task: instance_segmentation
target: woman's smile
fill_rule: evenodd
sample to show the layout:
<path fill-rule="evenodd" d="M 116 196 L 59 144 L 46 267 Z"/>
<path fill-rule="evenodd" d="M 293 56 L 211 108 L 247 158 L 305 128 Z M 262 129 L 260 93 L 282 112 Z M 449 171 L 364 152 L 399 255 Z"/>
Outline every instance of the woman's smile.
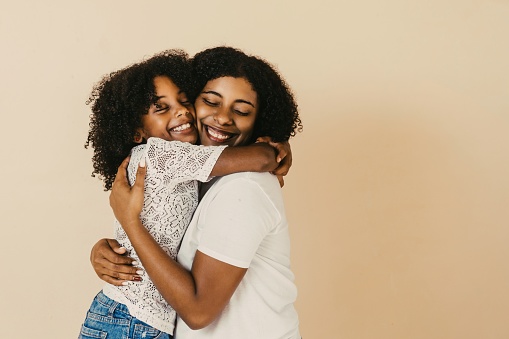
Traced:
<path fill-rule="evenodd" d="M 256 92 L 252 89 L 252 85 L 244 78 L 224 77 L 220 77 L 208 82 L 196 100 L 195 105 L 198 131 L 202 145 L 227 145 L 232 146 L 245 145 L 251 142 L 256 117 L 258 109 L 257 96 Z"/>

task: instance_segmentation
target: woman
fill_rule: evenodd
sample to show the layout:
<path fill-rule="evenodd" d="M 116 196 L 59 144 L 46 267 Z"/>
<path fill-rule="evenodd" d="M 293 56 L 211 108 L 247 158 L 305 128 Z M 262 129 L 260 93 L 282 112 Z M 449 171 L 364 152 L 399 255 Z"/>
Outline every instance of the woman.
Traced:
<path fill-rule="evenodd" d="M 116 216 L 127 233 L 147 272 L 165 299 L 178 312 L 176 338 L 299 338 L 298 319 L 293 304 L 297 295 L 289 262 L 289 236 L 281 192 L 276 178 L 266 173 L 242 173 L 226 176 L 209 185 L 185 235 L 178 256 L 178 263 L 167 256 L 141 224 L 139 214 L 143 200 L 143 176 L 145 169 L 141 167 L 132 190 L 126 182 L 124 161 L 117 175 L 110 202 Z M 193 67 L 200 90 L 195 101 L 198 131 L 202 145 L 244 145 L 254 142 L 259 136 L 269 136 L 275 141 L 285 141 L 302 127 L 292 94 L 276 71 L 264 61 L 231 48 L 220 47 L 203 51 L 193 58 Z M 120 267 L 107 262 L 112 255 L 108 242 L 100 241 L 93 249 L 91 260 L 99 276 L 111 283 L 131 279 L 134 268 Z M 130 263 L 129 258 L 110 259 L 118 263 Z"/>

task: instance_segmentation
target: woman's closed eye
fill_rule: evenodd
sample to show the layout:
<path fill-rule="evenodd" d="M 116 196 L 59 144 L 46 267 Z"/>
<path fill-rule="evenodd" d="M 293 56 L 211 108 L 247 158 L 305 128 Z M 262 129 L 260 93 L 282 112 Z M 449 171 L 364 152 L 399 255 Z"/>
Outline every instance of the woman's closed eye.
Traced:
<path fill-rule="evenodd" d="M 246 112 L 235 109 L 234 112 L 239 115 L 241 116 L 245 116 L 249 115 L 249 112 Z"/>
<path fill-rule="evenodd" d="M 216 107 L 220 105 L 219 104 L 218 102 L 214 102 L 210 100 L 206 99 L 208 98 L 204 98 L 202 99 L 204 103 L 212 107 Z"/>

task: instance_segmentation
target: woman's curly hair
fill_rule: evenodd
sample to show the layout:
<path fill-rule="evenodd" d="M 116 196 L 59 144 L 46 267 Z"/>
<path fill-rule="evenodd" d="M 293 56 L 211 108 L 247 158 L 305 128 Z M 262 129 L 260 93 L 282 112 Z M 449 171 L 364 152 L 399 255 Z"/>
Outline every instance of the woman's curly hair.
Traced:
<path fill-rule="evenodd" d="M 245 78 L 251 85 L 257 96 L 259 106 L 251 142 L 262 136 L 268 136 L 277 142 L 286 141 L 298 132 L 302 131 L 302 126 L 294 96 L 282 77 L 274 67 L 266 61 L 258 57 L 247 55 L 238 49 L 223 46 L 208 49 L 196 54 L 192 59 L 193 73 L 196 85 L 191 95 L 193 99 L 197 97 L 208 81 L 227 76 L 238 78 Z"/>
<path fill-rule="evenodd" d="M 92 159 L 94 169 L 91 176 L 97 176 L 104 181 L 105 190 L 111 189 L 118 167 L 134 146 L 134 136 L 137 129 L 142 127 L 141 116 L 147 113 L 150 107 L 156 100 L 154 78 L 158 76 L 167 76 L 182 90 L 187 93 L 191 91 L 193 84 L 190 60 L 187 54 L 181 50 L 167 50 L 141 62 L 133 64 L 104 76 L 95 86 L 86 104 L 91 105 L 90 128 L 85 148 L 92 147 L 94 151 Z"/>

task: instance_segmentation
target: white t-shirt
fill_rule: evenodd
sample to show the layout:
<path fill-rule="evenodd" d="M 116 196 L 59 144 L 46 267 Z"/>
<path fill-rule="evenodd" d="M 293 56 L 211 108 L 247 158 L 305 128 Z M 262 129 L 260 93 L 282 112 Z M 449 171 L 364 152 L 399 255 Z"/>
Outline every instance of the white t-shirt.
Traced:
<path fill-rule="evenodd" d="M 129 183 L 134 183 L 139 162 L 145 156 L 147 170 L 145 182 L 144 204 L 140 217 L 143 224 L 166 253 L 175 259 L 183 236 L 185 232 L 198 203 L 198 184 L 196 180 L 207 181 L 211 171 L 220 155 L 226 146 L 206 146 L 194 145 L 177 141 L 168 141 L 158 138 L 149 138 L 146 144 L 133 148 L 128 170 Z M 150 279 L 145 270 L 143 270 L 142 281 L 131 283 L 127 286 L 116 286 L 108 284 L 104 286 L 103 291 L 108 297 L 127 306 L 131 315 L 161 331 L 172 334 L 175 327 L 176 313 L 170 305 L 166 302 Z M 115 220 L 115 237 L 128 251 L 130 256 L 141 264 L 137 254 L 122 227 Z"/>
<path fill-rule="evenodd" d="M 300 338 L 298 316 L 294 307 L 297 294 L 293 273 L 290 269 L 290 245 L 288 227 L 281 190 L 277 178 L 269 173 L 244 172 L 229 175 L 217 180 L 202 199 L 185 234 L 178 256 L 178 261 L 185 267 L 190 270 L 197 249 L 209 256 L 237 267 L 248 268 L 247 272 L 220 316 L 211 325 L 199 330 L 192 330 L 178 317 L 175 337 L 180 339 L 203 338 L 212 339 L 247 338 L 279 339 Z"/>

